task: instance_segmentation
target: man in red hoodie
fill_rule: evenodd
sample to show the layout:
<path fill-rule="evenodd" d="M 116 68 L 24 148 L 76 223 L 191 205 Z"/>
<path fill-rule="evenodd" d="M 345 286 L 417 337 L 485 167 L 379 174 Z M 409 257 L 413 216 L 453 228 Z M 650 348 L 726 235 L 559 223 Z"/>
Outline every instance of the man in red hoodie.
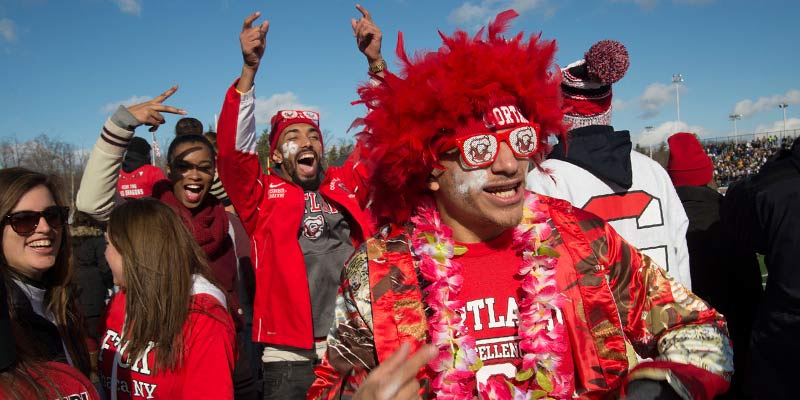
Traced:
<path fill-rule="evenodd" d="M 256 12 L 245 19 L 240 39 L 244 63 L 241 76 L 228 90 L 220 117 L 217 136 L 219 149 L 218 160 L 219 175 L 252 241 L 256 286 L 253 322 L 253 341 L 266 344 L 263 357 L 265 399 L 303 398 L 314 379 L 313 368 L 325 350 L 325 339 L 333 319 L 334 305 L 341 269 L 345 260 L 362 241 L 372 233 L 371 218 L 363 209 L 367 192 L 359 178 L 364 172 L 357 160 L 357 151 L 342 167 L 323 169 L 323 141 L 318 112 L 303 110 L 280 110 L 272 117 L 270 136 L 271 160 L 276 168 L 263 172 L 257 156 L 256 141 L 254 79 L 264 52 L 269 21 L 253 26 L 261 14 Z M 357 6 L 363 17 L 351 23 L 360 49 L 367 58 L 372 73 L 380 73 L 386 67 L 380 53 L 381 33 L 366 10 Z"/>

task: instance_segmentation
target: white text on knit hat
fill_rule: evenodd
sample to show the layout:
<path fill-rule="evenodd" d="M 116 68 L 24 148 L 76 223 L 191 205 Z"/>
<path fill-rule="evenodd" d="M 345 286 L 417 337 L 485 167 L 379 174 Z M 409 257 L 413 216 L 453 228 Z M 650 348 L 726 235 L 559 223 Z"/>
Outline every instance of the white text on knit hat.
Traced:
<path fill-rule="evenodd" d="M 489 129 L 503 129 L 509 127 L 513 127 L 530 122 L 518 110 L 516 106 L 512 105 L 505 106 L 501 106 L 495 107 L 485 116 L 484 121 Z"/>

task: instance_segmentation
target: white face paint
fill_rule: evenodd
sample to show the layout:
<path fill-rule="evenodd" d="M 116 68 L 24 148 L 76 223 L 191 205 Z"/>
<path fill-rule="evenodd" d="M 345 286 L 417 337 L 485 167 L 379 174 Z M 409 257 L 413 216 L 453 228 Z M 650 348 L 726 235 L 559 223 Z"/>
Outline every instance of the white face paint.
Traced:
<path fill-rule="evenodd" d="M 298 151 L 298 146 L 296 143 L 287 141 L 281 146 L 282 154 L 282 155 L 284 159 L 288 158 L 293 155 L 296 155 Z"/>
<path fill-rule="evenodd" d="M 487 168 L 481 168 L 472 170 L 461 173 L 454 176 L 457 192 L 463 195 L 467 194 L 474 189 L 480 189 L 484 187 L 487 181 Z"/>

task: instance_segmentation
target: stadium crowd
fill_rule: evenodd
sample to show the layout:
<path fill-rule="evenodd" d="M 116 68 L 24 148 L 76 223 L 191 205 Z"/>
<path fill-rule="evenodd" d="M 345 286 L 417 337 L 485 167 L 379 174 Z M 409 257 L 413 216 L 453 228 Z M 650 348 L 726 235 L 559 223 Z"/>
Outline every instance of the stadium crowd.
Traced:
<path fill-rule="evenodd" d="M 366 60 L 367 81 L 358 87 L 359 103 L 367 107 L 353 151 L 341 165 L 327 166 L 320 113 L 309 110 L 279 110 L 270 116 L 268 169 L 258 160 L 255 83 L 267 45 L 269 23 L 258 11 L 245 18 L 239 35 L 242 71 L 225 91 L 217 132 L 208 132 L 186 109 L 168 104 L 178 85 L 143 103 L 120 107 L 105 121 L 89 157 L 72 210 L 53 176 L 21 167 L 0 168 L 0 398 L 5 399 L 623 399 L 630 400 L 793 399 L 800 321 L 796 260 L 800 257 L 800 139 L 767 137 L 743 143 L 700 143 L 692 133 L 677 132 L 670 137 L 667 169 L 632 149 L 629 131 L 611 126 L 612 85 L 624 77 L 630 65 L 626 46 L 610 39 L 593 44 L 581 59 L 555 70 L 556 41 L 508 32 L 515 10 L 503 11 L 479 33 L 440 33 L 442 49 L 410 53 L 398 42 L 399 73 L 389 70 L 382 56 L 382 33 L 369 11 L 356 4 L 360 17 L 350 20 L 357 48 Z M 144 126 L 154 131 L 178 115 L 164 170 L 153 164 L 153 147 L 135 133 Z M 770 274 L 764 291 L 756 254 L 764 255 Z M 729 187 L 726 197 L 717 192 L 714 178 Z"/>
<path fill-rule="evenodd" d="M 737 180 L 756 174 L 768 159 L 776 154 L 782 149 L 789 149 L 794 140 L 794 136 L 783 136 L 779 138 L 773 135 L 742 142 L 727 141 L 721 142 L 710 142 L 704 145 L 707 153 L 714 163 L 714 175 L 720 186 L 727 186 Z"/>

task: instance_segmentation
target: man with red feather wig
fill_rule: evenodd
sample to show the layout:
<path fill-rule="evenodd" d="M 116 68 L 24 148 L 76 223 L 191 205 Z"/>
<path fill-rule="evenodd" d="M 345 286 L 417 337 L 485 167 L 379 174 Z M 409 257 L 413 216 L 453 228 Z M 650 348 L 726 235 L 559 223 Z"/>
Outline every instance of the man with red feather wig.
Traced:
<path fill-rule="evenodd" d="M 367 147 L 373 212 L 391 222 L 358 248 L 346 264 L 326 356 L 307 398 L 335 398 L 340 395 L 357 398 L 522 399 L 607 399 L 710 399 L 727 388 L 732 372 L 732 351 L 723 317 L 665 273 L 647 257 L 625 241 L 603 219 L 561 201 L 524 190 L 529 164 L 546 147 L 548 134 L 564 135 L 559 75 L 553 69 L 554 42 L 520 34 L 509 38 L 502 36 L 517 12 L 507 11 L 473 37 L 460 30 L 451 36 L 441 34 L 444 44 L 439 50 L 408 57 L 400 35 L 397 51 L 402 73 L 386 73 L 379 84 L 360 87 L 360 101 L 369 108 L 361 138 Z"/>

